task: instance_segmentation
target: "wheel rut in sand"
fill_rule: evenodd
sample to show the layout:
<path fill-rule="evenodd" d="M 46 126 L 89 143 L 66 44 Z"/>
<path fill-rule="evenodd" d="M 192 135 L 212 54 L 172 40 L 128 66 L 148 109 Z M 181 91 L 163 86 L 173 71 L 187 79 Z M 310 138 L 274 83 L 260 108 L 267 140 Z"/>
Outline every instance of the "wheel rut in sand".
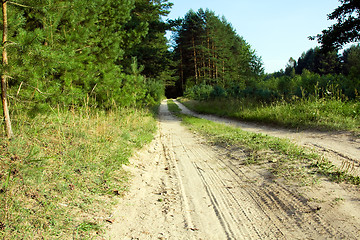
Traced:
<path fill-rule="evenodd" d="M 355 176 L 360 176 L 360 138 L 348 132 L 323 132 L 307 130 L 301 131 L 290 130 L 288 129 L 276 128 L 250 123 L 220 117 L 212 115 L 198 114 L 188 109 L 182 104 L 176 100 L 174 102 L 179 106 L 183 113 L 188 114 L 193 116 L 227 124 L 230 125 L 239 127 L 246 131 L 265 134 L 272 136 L 289 139 L 294 142 L 300 145 L 312 148 L 326 157 L 336 166 L 343 170 L 344 170 Z"/>
<path fill-rule="evenodd" d="M 134 173 L 134 181 L 132 188 L 119 207 L 117 219 L 126 219 L 129 211 L 135 212 L 132 219 L 128 219 L 128 223 L 121 222 L 113 224 L 110 230 L 111 239 L 286 239 L 322 239 L 337 238 L 356 239 L 360 232 L 355 221 L 350 221 L 345 231 L 339 224 L 335 224 L 330 217 L 335 217 L 330 213 L 324 214 L 322 209 L 317 207 L 316 203 L 310 202 L 297 191 L 271 178 L 266 170 L 259 166 L 243 165 L 241 157 L 231 158 L 226 149 L 210 146 L 204 143 L 204 139 L 188 131 L 184 126 L 180 125 L 180 121 L 169 113 L 165 102 L 160 106 L 159 129 L 159 135 L 152 144 L 157 147 L 132 161 L 135 166 L 141 162 L 145 166 L 142 174 Z M 155 194 L 162 191 L 167 193 L 162 195 L 164 201 L 158 202 Z M 157 163 L 147 162 L 152 160 L 156 154 Z M 144 184 L 145 178 L 151 181 Z"/>

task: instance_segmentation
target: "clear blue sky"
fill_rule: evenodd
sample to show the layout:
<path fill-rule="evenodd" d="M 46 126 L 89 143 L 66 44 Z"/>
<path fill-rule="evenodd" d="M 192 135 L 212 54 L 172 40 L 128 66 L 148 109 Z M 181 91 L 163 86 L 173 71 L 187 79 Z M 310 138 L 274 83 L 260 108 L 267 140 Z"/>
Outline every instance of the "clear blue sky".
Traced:
<path fill-rule="evenodd" d="M 262 57 L 266 73 L 270 73 L 284 69 L 290 57 L 292 57 L 296 60 L 300 57 L 303 52 L 318 45 L 316 41 L 312 41 L 308 40 L 308 36 L 312 36 L 317 34 L 331 25 L 331 21 L 327 20 L 327 15 L 340 5 L 339 0 L 168 0 L 174 4 L 168 18 L 173 19 L 183 17 L 192 8 L 195 12 L 200 8 L 213 10 L 218 16 L 225 16 L 228 22 L 232 24 L 238 35 L 242 36 L 252 47 L 256 51 L 257 55 Z"/>

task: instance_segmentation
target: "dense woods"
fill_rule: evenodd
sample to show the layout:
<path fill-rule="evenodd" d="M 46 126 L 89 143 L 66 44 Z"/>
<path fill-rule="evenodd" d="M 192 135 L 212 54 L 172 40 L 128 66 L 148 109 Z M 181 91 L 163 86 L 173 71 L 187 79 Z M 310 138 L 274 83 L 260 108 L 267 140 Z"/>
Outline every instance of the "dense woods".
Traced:
<path fill-rule="evenodd" d="M 8 66 L 2 66 L 8 77 L 8 96 L 11 104 L 28 102 L 21 107 L 32 108 L 36 111 L 46 109 L 48 105 L 60 104 L 65 105 L 81 105 L 85 102 L 106 109 L 115 104 L 122 106 L 134 106 L 153 103 L 163 95 L 164 80 L 161 76 L 167 69 L 168 63 L 162 60 L 169 58 L 167 48 L 165 34 L 167 26 L 160 18 L 166 16 L 171 5 L 167 0 L 150 1 L 146 0 L 110 1 L 99 0 L 89 1 L 56 1 L 39 0 L 35 1 L 25 1 L 7 2 L 8 24 L 8 39 L 5 46 L 8 54 Z"/>
<path fill-rule="evenodd" d="M 175 36 L 174 57 L 177 67 L 177 74 L 178 78 L 175 91 L 178 96 L 182 94 L 185 89 L 198 85 L 218 85 L 224 87 L 237 86 L 244 87 L 247 81 L 257 78 L 262 72 L 262 64 L 260 58 L 246 41 L 236 33 L 230 23 L 223 17 L 216 16 L 213 11 L 201 9 L 197 12 L 190 10 L 183 19 L 179 19 L 173 22 L 176 28 Z"/>

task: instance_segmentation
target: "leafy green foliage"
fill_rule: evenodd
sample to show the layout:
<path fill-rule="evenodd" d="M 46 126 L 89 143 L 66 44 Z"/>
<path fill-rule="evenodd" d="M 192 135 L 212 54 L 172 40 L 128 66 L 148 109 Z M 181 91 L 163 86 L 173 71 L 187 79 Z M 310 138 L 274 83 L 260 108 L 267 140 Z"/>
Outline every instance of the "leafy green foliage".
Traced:
<path fill-rule="evenodd" d="M 136 0 L 119 1 L 99 0 L 90 1 L 86 0 L 69 2 L 40 0 L 32 1 L 17 1 L 18 4 L 9 3 L 9 33 L 11 44 L 9 48 L 9 73 L 11 77 L 9 93 L 11 99 L 17 103 L 31 102 L 30 109 L 41 108 L 47 104 L 54 106 L 60 103 L 64 105 L 84 105 L 84 103 L 107 109 L 113 106 L 136 106 L 152 104 L 160 99 L 159 94 L 163 94 L 160 89 L 157 93 L 146 88 L 154 82 L 158 82 L 157 87 L 165 89 L 165 79 L 159 76 L 168 70 L 166 61 L 161 63 L 159 59 L 164 59 L 168 54 L 165 36 L 166 25 L 160 17 L 166 15 L 171 4 L 164 0 L 158 1 Z M 158 59 L 152 64 L 151 59 Z"/>
<path fill-rule="evenodd" d="M 190 88 L 187 88 L 185 92 L 184 91 L 184 96 L 185 96 L 191 99 L 200 100 L 207 100 L 210 98 L 212 91 L 213 93 L 213 88 L 211 85 L 201 84 L 200 85 L 196 85 Z"/>
<path fill-rule="evenodd" d="M 164 94 L 168 62 L 158 61 L 168 55 L 165 34 L 166 25 L 161 19 L 171 5 L 165 0 L 127 0 L 121 1 L 99 0 L 59 1 L 45 0 L 19 0 L 8 3 L 9 25 L 9 65 L 7 69 L 10 78 L 8 93 L 15 135 L 11 142 L 1 138 L 0 151 L 0 239 L 68 239 L 92 239 L 103 233 L 104 220 L 109 216 L 116 195 L 122 195 L 126 188 L 127 175 L 121 166 L 127 162 L 134 149 L 150 141 L 156 128 L 155 119 L 139 107 L 157 104 Z M 155 62 L 150 62 L 152 56 Z"/>
<path fill-rule="evenodd" d="M 339 48 L 350 42 L 355 42 L 360 40 L 360 4 L 358 0 L 339 0 L 342 4 L 327 16 L 329 20 L 336 20 L 337 22 L 327 29 L 323 30 L 321 34 L 319 34 L 315 37 L 310 37 L 311 40 L 317 39 L 322 46 L 322 48 L 326 51 Z"/>

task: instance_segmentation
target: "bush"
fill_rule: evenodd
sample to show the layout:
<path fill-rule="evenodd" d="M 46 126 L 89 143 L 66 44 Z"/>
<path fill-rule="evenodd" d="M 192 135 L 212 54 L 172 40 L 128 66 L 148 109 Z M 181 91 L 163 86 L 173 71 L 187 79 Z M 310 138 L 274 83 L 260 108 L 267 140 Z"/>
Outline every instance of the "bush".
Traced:
<path fill-rule="evenodd" d="M 223 88 L 220 86 L 216 85 L 215 87 L 214 85 L 212 92 L 211 90 L 210 97 L 213 98 L 223 98 L 227 97 L 227 91 Z"/>
<path fill-rule="evenodd" d="M 165 87 L 163 82 L 151 79 L 146 82 L 146 96 L 144 100 L 144 104 L 147 105 L 154 105 L 160 102 L 161 100 L 165 95 Z"/>
<path fill-rule="evenodd" d="M 196 85 L 190 88 L 187 88 L 184 93 L 184 96 L 191 99 L 198 100 L 206 100 L 210 99 L 211 92 L 213 91 L 213 87 L 209 85 L 203 84 L 199 84 L 201 85 Z"/>

